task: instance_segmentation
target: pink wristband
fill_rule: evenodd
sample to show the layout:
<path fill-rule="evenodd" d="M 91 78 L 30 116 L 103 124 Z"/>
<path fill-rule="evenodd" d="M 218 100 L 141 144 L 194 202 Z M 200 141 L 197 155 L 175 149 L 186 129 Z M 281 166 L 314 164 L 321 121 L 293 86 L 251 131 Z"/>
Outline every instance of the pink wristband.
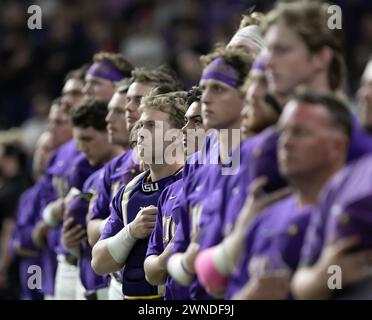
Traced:
<path fill-rule="evenodd" d="M 203 286 L 211 293 L 220 293 L 224 292 L 228 283 L 228 277 L 219 271 L 215 266 L 213 259 L 213 254 L 216 247 L 212 247 L 205 250 L 198 254 L 195 261 L 195 268 L 198 279 Z"/>

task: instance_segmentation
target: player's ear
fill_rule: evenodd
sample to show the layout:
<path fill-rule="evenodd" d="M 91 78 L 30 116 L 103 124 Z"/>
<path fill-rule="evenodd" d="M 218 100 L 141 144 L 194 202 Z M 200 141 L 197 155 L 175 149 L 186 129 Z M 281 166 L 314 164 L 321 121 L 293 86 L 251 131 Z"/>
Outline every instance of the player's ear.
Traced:
<path fill-rule="evenodd" d="M 331 63 L 332 59 L 333 59 L 334 53 L 333 49 L 328 46 L 325 46 L 322 48 L 317 52 L 313 55 L 313 60 L 315 68 L 320 70 L 324 70 L 328 68 Z"/>

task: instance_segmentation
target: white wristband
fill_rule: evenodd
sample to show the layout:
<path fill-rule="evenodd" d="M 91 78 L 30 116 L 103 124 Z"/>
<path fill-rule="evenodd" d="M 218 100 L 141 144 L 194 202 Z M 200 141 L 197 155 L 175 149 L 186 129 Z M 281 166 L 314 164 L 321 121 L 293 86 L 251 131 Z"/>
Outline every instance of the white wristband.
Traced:
<path fill-rule="evenodd" d="M 52 211 L 53 209 L 54 202 L 51 202 L 44 208 L 42 216 L 44 221 L 49 227 L 56 228 L 60 223 L 54 216 Z"/>
<path fill-rule="evenodd" d="M 193 276 L 187 272 L 182 264 L 183 258 L 183 254 L 181 253 L 176 253 L 170 257 L 167 264 L 167 268 L 168 272 L 175 281 L 180 284 L 184 286 L 188 286 L 192 283 Z"/>
<path fill-rule="evenodd" d="M 131 250 L 136 242 L 136 239 L 131 236 L 129 230 L 129 225 L 126 225 L 123 229 L 114 236 L 107 239 L 107 247 L 110 254 L 115 261 L 120 264 L 124 264 Z"/>

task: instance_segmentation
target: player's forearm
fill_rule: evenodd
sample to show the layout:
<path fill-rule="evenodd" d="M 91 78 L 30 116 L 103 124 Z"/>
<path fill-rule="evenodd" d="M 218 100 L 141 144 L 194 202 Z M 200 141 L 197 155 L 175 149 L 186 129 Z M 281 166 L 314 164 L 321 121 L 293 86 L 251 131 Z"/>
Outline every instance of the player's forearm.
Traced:
<path fill-rule="evenodd" d="M 184 254 L 186 253 L 179 253 L 179 252 L 170 256 L 170 257 L 167 263 L 167 270 L 169 275 L 178 283 L 184 286 L 189 286 L 194 278 L 194 274 L 191 270 L 187 269 L 184 259 Z"/>
<path fill-rule="evenodd" d="M 236 265 L 239 261 L 239 257 L 241 257 L 241 254 L 243 250 L 245 233 L 241 232 L 234 232 L 223 240 L 223 242 L 218 246 L 224 249 L 223 250 L 226 256 L 226 262 L 229 266 L 228 267 L 230 271 L 233 271 Z"/>
<path fill-rule="evenodd" d="M 166 260 L 163 256 L 151 255 L 145 259 L 144 266 L 145 273 L 146 279 L 152 286 L 161 285 L 165 283 L 167 275 L 168 275 L 166 267 Z"/>
<path fill-rule="evenodd" d="M 120 264 L 114 260 L 109 251 L 107 247 L 107 239 L 96 242 L 92 250 L 92 258 L 91 265 L 94 271 L 99 275 L 104 275 L 113 272 L 118 271 L 122 268 L 124 264 Z"/>
<path fill-rule="evenodd" d="M 330 296 L 330 291 L 327 286 L 327 274 L 323 268 L 319 265 L 315 265 L 311 267 L 304 267 L 297 270 L 291 282 L 291 290 L 293 294 L 296 299 L 304 300 L 319 299 L 328 299 Z"/>
<path fill-rule="evenodd" d="M 137 240 L 131 236 L 129 229 L 131 225 L 127 225 L 119 232 L 115 235 L 109 238 L 102 240 L 98 241 L 93 248 L 92 257 L 93 255 L 92 266 L 96 273 L 101 275 L 112 272 L 120 270 L 125 264 L 126 260 Z"/>
<path fill-rule="evenodd" d="M 88 241 L 91 247 L 92 247 L 96 244 L 99 239 L 104 226 L 105 225 L 107 220 L 97 219 L 95 219 L 88 222 L 87 229 Z"/>

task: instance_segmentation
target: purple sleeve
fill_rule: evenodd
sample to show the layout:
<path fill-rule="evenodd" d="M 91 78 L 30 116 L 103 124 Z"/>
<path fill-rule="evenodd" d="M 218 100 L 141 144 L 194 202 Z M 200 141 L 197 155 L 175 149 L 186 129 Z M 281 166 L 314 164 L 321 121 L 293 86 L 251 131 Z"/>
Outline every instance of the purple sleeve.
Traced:
<path fill-rule="evenodd" d="M 109 218 L 102 232 L 99 240 L 102 240 L 111 237 L 115 235 L 124 228 L 123 218 L 122 217 L 121 202 L 123 193 L 125 188 L 121 188 L 117 194 L 114 198 L 112 202 L 112 210 L 111 210 Z"/>
<path fill-rule="evenodd" d="M 324 210 L 318 207 L 313 210 L 314 211 L 310 218 L 309 224 L 306 231 L 303 245 L 301 251 L 300 266 L 310 266 L 317 262 L 321 254 L 324 245 L 325 239 L 326 215 Z"/>
<path fill-rule="evenodd" d="M 32 232 L 36 223 L 40 217 L 40 212 L 41 208 L 40 203 L 41 190 L 44 185 L 45 179 L 42 178 L 39 182 L 26 192 L 24 194 L 20 200 L 18 210 L 17 221 L 16 228 L 17 240 L 22 248 L 38 251 L 38 249 L 33 242 L 32 237 Z"/>
<path fill-rule="evenodd" d="M 185 252 L 190 242 L 190 222 L 188 210 L 187 205 L 187 203 L 184 195 L 180 201 L 180 206 L 176 209 L 178 210 L 177 214 L 179 221 L 178 219 L 177 230 L 175 236 L 175 237 L 174 245 L 172 253 L 181 252 Z"/>
<path fill-rule="evenodd" d="M 68 176 L 68 183 L 70 188 L 74 187 L 78 189 L 78 190 L 82 190 L 84 183 L 90 175 L 100 168 L 91 166 L 86 158 L 86 157 L 81 154 L 79 154 L 75 159 L 72 168 L 69 173 Z"/>
<path fill-rule="evenodd" d="M 166 197 L 161 196 L 161 197 L 158 202 L 158 209 L 156 223 L 153 231 L 150 237 L 148 245 L 146 256 L 147 257 L 151 255 L 159 255 L 164 251 L 163 238 L 163 216 L 162 209 L 163 199 Z M 165 193 L 163 191 L 162 195 Z"/>
<path fill-rule="evenodd" d="M 103 179 L 99 182 L 98 189 L 98 194 L 96 199 L 93 205 L 92 214 L 92 218 L 90 219 L 104 219 L 108 217 L 110 213 L 110 200 L 111 186 L 110 175 L 111 169 L 110 171 L 110 166 L 105 166 L 104 171 L 104 175 Z"/>

